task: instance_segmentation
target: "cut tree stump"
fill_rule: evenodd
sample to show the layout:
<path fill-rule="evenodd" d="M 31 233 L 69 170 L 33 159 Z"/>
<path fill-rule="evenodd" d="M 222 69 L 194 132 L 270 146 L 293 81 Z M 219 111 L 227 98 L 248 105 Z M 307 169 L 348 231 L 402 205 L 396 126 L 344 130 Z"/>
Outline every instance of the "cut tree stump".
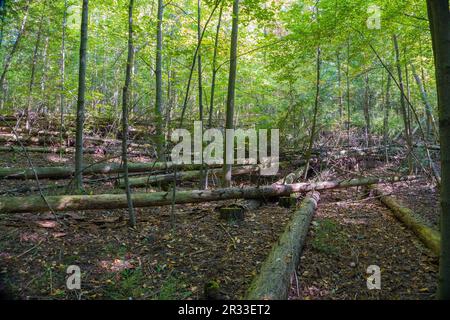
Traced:
<path fill-rule="evenodd" d="M 219 208 L 220 218 L 227 221 L 228 222 L 232 222 L 243 221 L 244 219 L 244 208 L 240 206 L 234 205 L 232 205 L 227 207 L 223 207 Z"/>
<path fill-rule="evenodd" d="M 287 208 L 291 208 L 295 207 L 297 202 L 297 198 L 295 196 L 291 195 L 290 196 L 282 197 L 279 198 L 279 202 L 278 202 L 281 207 Z"/>
<path fill-rule="evenodd" d="M 416 176 L 409 176 L 401 177 L 395 176 L 393 177 L 373 177 L 345 180 L 339 180 L 308 183 L 300 183 L 288 185 L 276 185 L 241 188 L 229 188 L 210 190 L 202 190 L 182 191 L 176 192 L 174 199 L 171 192 L 134 193 L 132 196 L 133 203 L 135 207 L 146 207 L 168 205 L 172 204 L 172 200 L 175 204 L 194 203 L 235 199 L 255 199 L 273 197 L 286 196 L 295 193 L 329 189 L 353 187 L 363 185 L 391 182 L 391 183 L 416 179 Z M 48 207 L 55 211 L 86 210 L 127 208 L 127 200 L 125 194 L 100 194 L 96 195 L 73 195 L 45 196 L 45 200 L 40 196 L 12 197 L 0 197 L 0 213 L 43 212 L 51 211 Z"/>
<path fill-rule="evenodd" d="M 412 210 L 404 206 L 398 202 L 395 198 L 391 196 L 383 195 L 382 191 L 375 187 L 370 188 L 373 190 L 375 195 L 380 197 L 381 202 L 389 208 L 393 213 L 396 218 L 404 224 L 430 249 L 437 255 L 439 256 L 440 252 L 440 233 L 436 230 L 424 224 L 415 214 Z"/>
<path fill-rule="evenodd" d="M 288 224 L 283 233 L 273 247 L 267 258 L 264 262 L 259 273 L 253 281 L 248 291 L 246 298 L 250 300 L 283 300 L 287 299 L 290 286 L 290 280 L 293 273 L 296 272 L 299 262 L 302 248 L 307 236 L 308 229 L 319 200 L 321 196 L 317 191 L 309 192 L 303 200 L 300 207 L 295 213 L 292 219 Z"/>

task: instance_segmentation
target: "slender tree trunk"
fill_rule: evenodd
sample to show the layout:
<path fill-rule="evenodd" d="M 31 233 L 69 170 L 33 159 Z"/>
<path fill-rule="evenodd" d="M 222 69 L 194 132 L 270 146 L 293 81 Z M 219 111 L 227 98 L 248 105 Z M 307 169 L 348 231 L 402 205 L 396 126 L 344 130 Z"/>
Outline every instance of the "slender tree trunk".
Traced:
<path fill-rule="evenodd" d="M 155 69 L 156 83 L 156 99 L 155 104 L 156 124 L 156 128 L 157 150 L 158 159 L 162 160 L 164 151 L 164 144 L 163 140 L 164 138 L 162 130 L 163 129 L 162 114 L 162 103 L 163 105 L 162 96 L 163 96 L 162 89 L 162 40 L 163 42 L 162 27 L 163 13 L 164 7 L 163 0 L 158 0 L 157 21 L 156 61 Z"/>
<path fill-rule="evenodd" d="M 342 96 L 341 79 L 341 68 L 340 55 L 341 54 L 337 53 L 337 71 L 338 89 L 338 98 L 339 116 L 342 123 L 343 115 L 343 100 Z"/>
<path fill-rule="evenodd" d="M 198 92 L 199 114 L 199 119 L 201 126 L 200 130 L 203 137 L 203 110 L 204 112 L 203 103 L 203 96 L 202 73 L 202 67 L 201 44 L 201 0 L 197 0 L 197 38 L 198 44 L 197 42 L 198 49 L 197 63 L 198 71 Z M 206 180 L 205 169 L 203 163 L 203 154 L 200 154 L 202 164 L 200 172 L 200 180 L 199 189 L 206 189 Z"/>
<path fill-rule="evenodd" d="M 440 227 L 441 235 L 441 249 L 440 256 L 439 277 L 438 298 L 447 300 L 450 299 L 450 23 L 449 0 L 427 0 L 427 7 L 434 55 L 439 115 L 439 130 L 441 149 L 441 209 Z"/>
<path fill-rule="evenodd" d="M 128 50 L 125 83 L 123 90 L 122 120 L 122 160 L 124 172 L 124 184 L 126 192 L 129 215 L 129 223 L 131 227 L 135 227 L 136 221 L 135 214 L 131 194 L 128 171 L 127 143 L 128 133 L 128 111 L 130 103 L 130 94 L 132 82 L 132 72 L 134 56 L 133 35 L 133 12 L 134 0 L 130 0 L 129 5 L 129 27 Z"/>
<path fill-rule="evenodd" d="M 384 142 L 386 157 L 387 155 L 388 142 L 389 122 L 390 100 L 390 94 L 391 78 L 388 73 L 387 78 L 386 91 L 384 107 L 383 129 L 383 142 Z"/>
<path fill-rule="evenodd" d="M 400 60 L 398 43 L 396 35 L 394 33 L 393 39 L 395 54 L 396 63 L 398 76 L 398 81 L 400 89 L 400 103 L 401 111 L 404 123 L 404 132 L 408 150 L 408 163 L 409 171 L 411 172 L 413 171 L 412 154 L 411 155 L 412 149 L 412 143 L 409 130 L 408 119 L 408 115 L 406 106 L 405 101 L 405 95 L 402 74 Z"/>
<path fill-rule="evenodd" d="M 65 102 L 65 45 L 66 37 L 67 15 L 67 11 L 68 7 L 67 0 L 64 0 L 64 9 L 62 25 L 62 38 L 61 47 L 60 70 L 60 148 L 63 144 L 64 122 Z M 62 156 L 62 153 L 59 155 Z"/>
<path fill-rule="evenodd" d="M 239 19 L 238 21 L 239 9 L 239 0 L 234 0 L 233 5 L 232 31 L 231 34 L 230 61 L 230 66 L 228 83 L 228 87 L 226 107 L 226 118 L 225 129 L 233 129 L 234 127 L 233 123 L 234 117 L 235 91 L 236 80 L 237 58 L 238 34 L 238 27 Z M 234 140 L 230 141 L 226 137 L 225 141 L 223 175 L 223 186 L 231 186 L 232 174 L 232 164 L 227 164 L 227 162 L 231 162 L 231 159 L 227 159 L 230 157 L 234 160 Z"/>
<path fill-rule="evenodd" d="M 203 121 L 203 96 L 202 73 L 202 67 L 201 44 L 201 0 L 197 0 L 197 38 L 198 44 L 197 42 L 198 50 L 197 60 L 198 74 L 198 93 L 199 113 L 199 121 Z"/>
<path fill-rule="evenodd" d="M 348 38 L 347 43 L 347 55 L 346 76 L 346 87 L 347 112 L 347 132 L 348 144 L 349 148 L 351 144 L 350 137 L 350 125 L 351 121 L 350 104 L 350 83 L 349 74 L 350 54 L 350 41 Z"/>
<path fill-rule="evenodd" d="M 44 9 L 41 16 L 39 24 L 38 32 L 36 36 L 36 41 L 33 53 L 31 67 L 31 73 L 29 85 L 28 90 L 28 95 L 26 113 L 26 129 L 30 131 L 30 117 L 32 101 L 32 97 L 35 79 L 36 68 L 39 49 L 42 34 L 42 30 L 44 22 L 45 12 L 45 2 L 44 5 Z"/>
<path fill-rule="evenodd" d="M 212 76 L 211 87 L 210 104 L 209 111 L 208 128 L 212 128 L 212 119 L 214 104 L 215 85 L 216 81 L 216 76 L 218 71 L 217 68 L 217 56 L 218 50 L 219 36 L 222 18 L 224 1 L 223 0 L 220 8 L 217 26 L 216 31 L 214 46 L 213 60 L 212 65 Z"/>
<path fill-rule="evenodd" d="M 83 131 L 85 115 L 85 101 L 86 79 L 86 59 L 88 35 L 88 8 L 89 0 L 83 0 L 81 25 L 80 48 L 79 76 L 78 87 L 77 111 L 76 126 L 76 142 L 75 165 L 75 184 L 77 189 L 82 190 L 83 188 L 82 174 L 83 162 Z"/>
<path fill-rule="evenodd" d="M 306 181 L 309 168 L 309 162 L 311 157 L 316 131 L 317 118 L 319 106 L 320 94 L 321 62 L 321 50 L 319 45 L 316 52 L 316 89 L 314 106 L 312 124 L 311 130 L 308 147 L 305 157 L 306 164 L 305 165 L 304 178 Z"/>
<path fill-rule="evenodd" d="M 370 110 L 370 91 L 369 80 L 369 76 L 368 71 L 365 75 L 364 80 L 365 83 L 364 96 L 363 108 L 365 121 L 366 125 L 365 125 L 366 147 L 370 147 L 371 145 L 371 131 Z"/>
<path fill-rule="evenodd" d="M 21 25 L 19 30 L 15 41 L 10 52 L 6 57 L 2 73 L 0 77 L 0 94 L 1 104 L 3 105 L 5 93 L 4 95 L 5 88 L 4 90 L 4 84 L 6 77 L 6 75 L 8 71 L 13 58 L 18 48 L 21 39 L 24 33 L 27 22 L 29 11 L 30 4 L 31 0 L 27 0 L 24 10 L 24 14 Z"/>
<path fill-rule="evenodd" d="M 429 101 L 428 96 L 421 79 L 417 73 L 414 65 L 412 64 L 411 63 L 412 72 L 416 82 L 420 90 L 422 99 L 424 103 L 425 107 L 426 121 L 426 135 L 427 139 L 430 139 L 432 128 L 433 125 L 434 127 L 434 122 L 432 114 L 432 107 Z"/>

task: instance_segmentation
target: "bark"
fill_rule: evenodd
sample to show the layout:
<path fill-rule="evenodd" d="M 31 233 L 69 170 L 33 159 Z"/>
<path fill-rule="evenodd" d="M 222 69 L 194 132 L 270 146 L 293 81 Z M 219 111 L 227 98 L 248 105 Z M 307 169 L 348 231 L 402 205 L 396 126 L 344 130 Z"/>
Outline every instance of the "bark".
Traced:
<path fill-rule="evenodd" d="M 21 25 L 18 32 L 16 39 L 9 54 L 6 56 L 3 68 L 3 71 L 0 77 L 0 88 L 1 98 L 3 102 L 4 96 L 4 84 L 6 77 L 7 72 L 8 72 L 13 58 L 18 48 L 20 41 L 23 36 L 27 22 L 31 0 L 27 0 L 24 10 L 24 14 Z"/>
<path fill-rule="evenodd" d="M 311 183 L 301 183 L 286 185 L 275 185 L 258 187 L 236 188 L 238 187 L 210 190 L 177 191 L 174 197 L 171 192 L 134 193 L 132 196 L 134 207 L 146 207 L 167 205 L 171 205 L 172 201 L 177 204 L 194 203 L 235 199 L 255 199 L 281 196 L 285 196 L 295 193 L 361 186 L 382 183 L 391 183 L 416 179 L 418 178 L 414 176 L 409 176 L 401 177 L 396 176 L 392 177 L 372 177 L 344 180 L 340 180 Z M 87 210 L 106 209 L 127 208 L 127 202 L 126 195 L 122 194 L 101 194 L 99 195 L 76 195 L 46 196 L 46 202 L 39 196 L 13 197 L 6 197 L 0 198 L 0 213 L 45 212 L 49 210 L 49 206 L 55 211 Z"/>
<path fill-rule="evenodd" d="M 35 79 L 37 61 L 40 43 L 41 42 L 42 30 L 44 22 L 46 2 L 44 2 L 44 9 L 41 16 L 39 24 L 38 32 L 36 37 L 36 41 L 33 53 L 31 68 L 31 73 L 29 85 L 28 90 L 28 98 L 26 112 L 26 123 L 25 127 L 28 131 L 30 128 L 30 117 L 32 102 L 32 97 Z"/>
<path fill-rule="evenodd" d="M 384 108 L 383 129 L 383 142 L 385 146 L 386 150 L 386 156 L 387 154 L 388 141 L 389 123 L 389 112 L 391 107 L 390 102 L 390 96 L 391 78 L 388 73 L 387 77 L 386 92 L 384 104 Z"/>
<path fill-rule="evenodd" d="M 127 140 L 128 138 L 128 111 L 130 102 L 132 79 L 132 70 L 134 58 L 133 33 L 133 12 L 134 0 L 130 0 L 129 5 L 129 9 L 128 22 L 129 26 L 128 49 L 128 53 L 126 69 L 125 84 L 123 90 L 122 120 L 122 160 L 124 176 L 124 187 L 126 191 L 126 196 L 129 215 L 129 223 L 131 227 L 135 227 L 136 221 L 133 205 L 129 181 L 128 170 Z"/>
<path fill-rule="evenodd" d="M 427 0 L 428 15 L 432 40 L 435 67 L 439 116 L 439 133 L 441 148 L 441 178 L 442 184 L 440 189 L 441 193 L 441 216 L 440 220 L 441 240 L 442 242 L 440 256 L 439 277 L 438 298 L 443 299 L 450 299 L 450 106 L 450 21 L 449 0 Z"/>
<path fill-rule="evenodd" d="M 76 142 L 75 165 L 75 182 L 76 188 L 80 190 L 83 189 L 82 173 L 83 163 L 83 131 L 85 116 L 85 101 L 86 79 L 86 59 L 88 35 L 88 6 L 89 0 L 83 0 L 81 26 L 80 43 L 79 62 L 79 72 L 78 91 L 77 108 L 76 131 Z"/>
<path fill-rule="evenodd" d="M 68 5 L 67 0 L 64 0 L 64 9 L 62 25 L 62 37 L 61 48 L 60 71 L 60 91 L 61 89 L 60 96 L 60 146 L 63 142 L 64 128 L 64 123 L 65 101 L 65 45 L 66 37 L 67 15 Z"/>
<path fill-rule="evenodd" d="M 162 29 L 163 11 L 164 9 L 163 0 L 158 0 L 157 18 L 156 55 L 155 69 L 156 85 L 155 105 L 156 125 L 157 152 L 158 159 L 162 161 L 163 153 L 163 138 L 164 138 L 162 130 L 162 106 L 163 102 L 162 99 L 163 95 L 162 90 L 162 46 L 163 38 Z"/>
<path fill-rule="evenodd" d="M 321 50 L 318 45 L 316 56 L 316 86 L 315 101 L 314 105 L 311 132 L 310 134 L 308 148 L 305 156 L 306 164 L 304 172 L 304 179 L 306 180 L 309 167 L 309 162 L 310 160 L 316 132 L 317 118 L 319 105 L 320 95 L 320 85 L 321 69 L 320 71 L 321 63 Z"/>
<path fill-rule="evenodd" d="M 426 121 L 426 135 L 427 139 L 430 139 L 432 130 L 434 127 L 436 132 L 436 126 L 432 113 L 432 107 L 429 101 L 428 96 L 421 79 L 417 73 L 414 65 L 412 64 L 411 63 L 412 71 L 413 75 L 418 86 L 420 90 L 422 99 L 424 103 L 425 107 Z"/>
<path fill-rule="evenodd" d="M 368 71 L 365 75 L 365 79 L 364 100 L 363 104 L 365 123 L 366 123 L 365 128 L 366 143 L 366 147 L 370 147 L 371 145 L 371 134 L 370 103 L 370 93 L 369 78 Z"/>
<path fill-rule="evenodd" d="M 234 114 L 235 94 L 237 59 L 238 34 L 239 14 L 239 0 L 234 0 L 233 3 L 232 31 L 231 32 L 230 59 L 230 66 L 228 83 L 228 87 L 226 107 L 226 118 L 225 129 L 234 129 Z M 224 149 L 223 186 L 231 186 L 232 174 L 232 165 L 226 163 L 229 162 L 228 156 L 234 157 L 232 154 L 228 155 L 227 152 L 228 149 L 233 150 L 234 141 L 229 141 L 225 137 Z"/>
<path fill-rule="evenodd" d="M 248 291 L 246 299 L 251 300 L 287 300 L 289 291 L 291 285 L 290 280 L 293 273 L 295 273 L 299 264 L 302 249 L 305 242 L 311 220 L 316 209 L 320 196 L 319 192 L 313 191 L 304 198 L 299 209 L 295 213 L 282 234 L 264 262 L 257 277 L 253 281 Z"/>
<path fill-rule="evenodd" d="M 343 101 L 341 83 L 341 70 L 340 55 L 341 54 L 337 53 L 337 71 L 338 89 L 338 103 L 340 120 L 342 121 L 343 117 Z"/>
<path fill-rule="evenodd" d="M 398 82 L 401 95 L 400 96 L 400 104 L 402 116 L 404 123 L 404 133 L 406 142 L 408 149 L 408 163 L 410 174 L 413 170 L 412 155 L 412 142 L 410 134 L 410 129 L 408 117 L 408 113 L 405 102 L 405 95 L 401 67 L 400 60 L 398 43 L 396 35 L 393 35 L 393 39 L 395 55 L 396 64 L 398 76 Z"/>
<path fill-rule="evenodd" d="M 208 128 L 212 128 L 212 118 L 214 103 L 215 87 L 217 72 L 218 72 L 217 65 L 217 57 L 219 40 L 219 36 L 222 18 L 224 1 L 222 1 L 222 2 L 219 13 L 218 22 L 217 24 L 214 45 L 214 49 L 212 65 L 212 72 L 211 89 L 210 102 L 209 111 Z"/>
<path fill-rule="evenodd" d="M 143 177 L 133 178 L 129 179 L 129 185 L 135 187 L 143 187 L 151 185 L 160 182 L 170 182 L 174 181 L 174 176 L 173 172 L 168 174 L 154 175 Z M 192 170 L 190 171 L 178 171 L 176 174 L 176 179 L 181 181 L 194 179 L 203 177 L 203 172 L 200 170 Z M 242 167 L 236 168 L 233 171 L 233 175 L 242 175 L 254 173 L 258 173 L 258 166 L 246 166 Z M 118 183 L 118 187 L 123 188 L 125 187 L 124 180 L 119 178 Z M 215 174 L 220 174 L 221 169 L 213 169 L 208 172 L 210 173 Z"/>
<path fill-rule="evenodd" d="M 176 167 L 181 167 L 186 170 L 192 170 L 200 168 L 200 165 L 175 165 L 171 162 L 152 162 L 148 163 L 128 163 L 128 172 L 142 172 L 158 170 L 163 170 Z M 74 167 L 35 167 L 38 178 L 69 178 L 74 175 L 75 171 Z M 83 167 L 83 174 L 87 175 L 98 174 L 108 174 L 123 173 L 123 165 L 116 163 L 101 163 Z M 33 171 L 28 168 L 0 168 L 0 178 L 28 179 L 34 177 Z"/>
<path fill-rule="evenodd" d="M 381 191 L 375 187 L 373 188 L 375 195 L 380 196 L 381 202 L 387 206 L 393 213 L 396 218 L 406 225 L 409 229 L 413 231 L 421 241 L 437 255 L 439 255 L 440 251 L 440 235 L 438 231 L 431 228 L 426 225 L 415 215 L 413 211 L 396 201 L 396 199 L 391 196 L 383 195 L 382 191 Z"/>

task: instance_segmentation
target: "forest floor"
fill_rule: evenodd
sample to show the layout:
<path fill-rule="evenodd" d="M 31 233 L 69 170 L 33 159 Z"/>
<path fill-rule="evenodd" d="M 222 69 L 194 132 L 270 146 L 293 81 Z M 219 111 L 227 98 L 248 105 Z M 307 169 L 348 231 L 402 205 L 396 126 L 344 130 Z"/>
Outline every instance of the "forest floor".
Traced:
<path fill-rule="evenodd" d="M 0 275 L 12 296 L 24 299 L 204 299 L 204 285 L 211 282 L 219 284 L 221 298 L 234 299 L 243 297 L 252 279 L 291 217 L 292 209 L 281 208 L 275 203 L 266 201 L 259 209 L 247 210 L 244 222 L 230 224 L 220 219 L 216 208 L 224 203 L 215 202 L 175 206 L 174 217 L 169 207 L 137 208 L 137 229 L 127 227 L 127 211 L 122 209 L 68 212 L 59 214 L 56 219 L 51 213 L 2 215 L 0 222 Z M 437 273 L 437 258 L 426 248 L 375 198 L 368 197 L 363 188 L 323 191 L 301 259 L 298 283 L 294 278 L 290 299 L 430 299 L 434 297 Z M 434 189 L 421 181 L 395 185 L 394 194 L 413 210 L 421 211 L 431 224 L 436 224 L 438 198 Z M 30 154 L 35 166 L 63 165 L 72 162 L 72 155 L 59 159 L 58 155 Z M 66 271 L 69 264 L 81 267 L 81 290 L 71 291 L 66 288 Z M 381 290 L 368 290 L 366 286 L 366 267 L 377 264 L 381 269 Z M 20 155 L 5 152 L 0 154 L 0 166 L 28 167 L 27 159 Z M 124 192 L 115 188 L 112 179 L 86 186 L 87 193 Z M 1 180 L 0 192 L 36 185 L 35 181 Z M 42 180 L 40 185 L 65 184 L 67 180 Z M 45 194 L 64 193 L 64 188 L 44 190 Z M 86 157 L 87 163 L 101 159 L 100 154 Z M 183 182 L 181 188 L 196 188 L 195 183 Z M 142 188 L 135 191 L 151 191 L 156 189 Z M 137 161 L 148 161 L 148 158 L 138 158 Z M 228 201 L 232 203 L 245 203 L 242 201 Z"/>
<path fill-rule="evenodd" d="M 302 255 L 297 277 L 301 280 L 299 284 L 293 278 L 290 299 L 298 299 L 434 299 L 437 285 L 438 259 L 431 251 L 422 244 L 415 235 L 393 216 L 392 212 L 387 208 L 365 188 L 349 188 L 338 190 L 331 190 L 323 193 L 313 220 Z M 420 180 L 392 185 L 382 185 L 378 187 L 386 194 L 391 195 L 418 214 L 431 225 L 436 223 L 439 210 L 439 199 L 434 188 Z M 367 269 L 370 265 L 378 265 L 381 271 L 381 290 L 368 290 L 366 282 L 368 276 Z"/>

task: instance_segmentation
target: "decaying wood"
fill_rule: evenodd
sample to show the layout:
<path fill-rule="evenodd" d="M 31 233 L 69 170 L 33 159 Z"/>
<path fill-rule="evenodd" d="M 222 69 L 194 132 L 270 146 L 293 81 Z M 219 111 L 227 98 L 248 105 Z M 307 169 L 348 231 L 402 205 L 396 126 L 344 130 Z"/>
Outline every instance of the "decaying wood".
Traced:
<path fill-rule="evenodd" d="M 426 225 L 416 216 L 412 210 L 404 206 L 397 201 L 393 196 L 383 195 L 382 191 L 375 187 L 373 187 L 374 194 L 380 197 L 381 202 L 387 206 L 393 213 L 395 217 L 403 223 L 416 234 L 419 239 L 429 248 L 438 256 L 440 252 L 440 233 L 436 230 Z"/>
<path fill-rule="evenodd" d="M 130 177 L 129 182 L 130 186 L 134 187 L 138 187 L 147 186 L 155 183 L 162 182 L 170 182 L 174 180 L 174 173 L 168 173 L 170 174 L 153 175 L 145 177 L 131 178 Z M 176 176 L 177 180 L 188 180 L 197 178 L 201 177 L 201 170 L 193 170 L 189 171 L 179 171 Z M 233 170 L 233 176 L 243 175 L 252 173 L 256 173 L 259 171 L 259 167 L 256 165 L 252 166 L 248 166 L 238 167 Z M 215 174 L 220 174 L 221 170 L 219 169 L 211 169 L 208 173 Z M 119 179 L 117 184 L 120 188 L 124 188 L 124 179 Z"/>
<path fill-rule="evenodd" d="M 410 180 L 417 179 L 417 176 L 409 176 L 401 177 L 396 176 L 383 178 L 371 177 L 355 179 L 329 181 L 309 183 L 301 183 L 286 185 L 275 185 L 257 187 L 237 188 L 227 188 L 211 190 L 204 190 L 182 191 L 176 192 L 174 197 L 171 192 L 133 193 L 133 203 L 135 207 L 145 207 L 169 205 L 173 202 L 177 204 L 194 203 L 235 199 L 254 199 L 270 197 L 285 196 L 294 193 L 339 188 L 343 188 L 381 183 L 405 181 Z M 101 194 L 97 195 L 77 195 L 47 196 L 46 199 L 50 206 L 56 211 L 85 210 L 127 208 L 127 203 L 125 194 Z M 33 196 L 25 197 L 4 197 L 0 198 L 0 213 L 40 212 L 44 212 L 48 210 L 48 205 L 43 201 L 41 197 Z"/>
<path fill-rule="evenodd" d="M 259 273 L 252 283 L 248 291 L 247 299 L 252 300 L 278 300 L 287 299 L 290 286 L 290 280 L 291 276 L 296 270 L 298 266 L 303 245 L 305 241 L 309 226 L 318 203 L 320 195 L 317 191 L 309 192 L 302 202 L 300 208 L 296 211 L 284 232 L 273 247 L 267 258 L 263 264 Z"/>

